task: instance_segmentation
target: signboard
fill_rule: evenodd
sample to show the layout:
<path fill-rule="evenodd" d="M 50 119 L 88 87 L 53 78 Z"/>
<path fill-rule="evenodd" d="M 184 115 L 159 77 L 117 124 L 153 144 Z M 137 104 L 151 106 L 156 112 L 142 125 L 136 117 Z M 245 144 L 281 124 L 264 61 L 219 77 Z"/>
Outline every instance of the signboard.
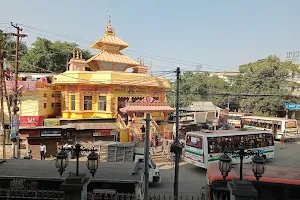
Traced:
<path fill-rule="evenodd" d="M 14 139 L 19 136 L 19 128 L 20 124 L 19 119 L 19 115 L 15 114 L 12 115 L 12 119 L 11 132 L 10 139 Z"/>
<path fill-rule="evenodd" d="M 113 87 L 113 90 L 114 92 L 125 93 L 127 92 L 127 90 L 126 86 L 117 86 Z"/>
<path fill-rule="evenodd" d="M 26 139 L 28 137 L 40 137 L 40 130 L 38 129 L 34 129 L 32 130 L 28 129 L 30 130 L 25 130 L 21 129 L 19 132 L 20 139 Z"/>
<path fill-rule="evenodd" d="M 93 136 L 109 136 L 111 132 L 111 130 L 109 129 L 98 129 L 100 130 L 95 130 L 95 133 L 94 131 Z"/>
<path fill-rule="evenodd" d="M 54 126 L 59 126 L 60 124 L 60 119 L 56 118 L 46 118 L 48 119 L 44 119 L 44 126 L 51 126 L 49 127 Z"/>
<path fill-rule="evenodd" d="M 61 136 L 62 130 L 60 129 L 51 128 L 47 129 L 41 129 L 41 136 Z"/>
<path fill-rule="evenodd" d="M 31 126 L 32 127 L 39 126 L 43 126 L 43 121 L 44 117 L 38 116 L 20 116 L 20 126 L 25 127 Z"/>
<path fill-rule="evenodd" d="M 300 110 L 300 104 L 285 104 L 285 109 L 288 110 Z"/>

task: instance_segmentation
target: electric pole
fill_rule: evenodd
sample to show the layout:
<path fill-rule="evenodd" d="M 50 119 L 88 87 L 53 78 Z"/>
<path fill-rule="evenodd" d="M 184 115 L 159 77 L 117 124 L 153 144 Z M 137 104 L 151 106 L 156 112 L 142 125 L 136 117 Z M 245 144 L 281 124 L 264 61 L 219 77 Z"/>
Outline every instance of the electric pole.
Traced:
<path fill-rule="evenodd" d="M 3 48 L 4 42 L 4 35 L 1 30 L 0 33 L 0 70 L 0 107 L 0 126 L 0 130 L 2 133 L 2 138 L 3 150 L 2 154 L 4 161 L 6 158 L 6 136 L 4 120 L 4 104 L 3 85 L 3 68 L 4 52 Z"/>
<path fill-rule="evenodd" d="M 287 52 L 286 59 L 289 61 L 298 61 L 299 55 L 300 55 L 300 51 L 296 51 L 292 52 Z"/>
<path fill-rule="evenodd" d="M 171 150 L 169 150 L 173 153 L 175 153 L 175 171 L 174 188 L 174 199 L 178 200 L 179 178 L 179 168 L 180 156 L 182 152 L 182 146 L 179 142 L 179 89 L 180 83 L 179 85 L 180 77 L 180 68 L 178 67 L 176 71 L 177 80 L 176 83 L 176 134 L 175 139 L 172 145 L 171 146 Z"/>
<path fill-rule="evenodd" d="M 149 147 L 150 133 L 150 121 L 151 121 L 150 117 L 150 113 L 146 113 L 146 130 L 145 137 L 144 154 L 144 188 L 145 186 L 144 193 L 144 199 L 148 199 L 148 195 L 149 181 L 149 151 L 150 145 Z"/>
<path fill-rule="evenodd" d="M 18 110 L 19 112 L 18 103 L 18 74 L 19 56 L 19 46 L 20 38 L 23 38 L 28 36 L 25 34 L 19 34 L 21 33 L 19 32 L 24 30 L 17 25 L 18 24 L 14 25 L 11 21 L 11 25 L 15 28 L 16 28 L 16 33 L 11 33 L 8 35 L 16 36 L 16 46 L 15 65 L 15 90 L 14 105 L 13 109 L 14 115 L 11 128 L 13 129 L 13 138 L 14 136 L 16 140 L 17 152 L 17 158 L 21 157 L 20 156 L 19 139 L 19 133 L 18 135 L 19 129 L 19 123 Z M 14 153 L 15 155 L 15 150 Z"/>

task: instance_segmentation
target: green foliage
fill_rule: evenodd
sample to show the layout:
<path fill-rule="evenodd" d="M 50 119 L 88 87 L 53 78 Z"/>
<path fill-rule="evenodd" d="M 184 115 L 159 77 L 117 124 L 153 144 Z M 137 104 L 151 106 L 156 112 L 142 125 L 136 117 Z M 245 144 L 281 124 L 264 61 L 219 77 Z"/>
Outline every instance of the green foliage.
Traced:
<path fill-rule="evenodd" d="M 24 56 L 22 57 L 20 65 L 20 71 L 29 72 L 62 72 L 66 70 L 67 64 L 72 57 L 72 53 L 73 49 L 79 46 L 75 43 L 71 43 L 58 41 L 52 42 L 50 40 L 43 38 L 38 38 L 33 44 L 34 47 Z M 88 59 L 93 55 L 87 50 L 83 50 L 82 53 L 84 59 Z"/>
<path fill-rule="evenodd" d="M 231 110 L 247 111 L 253 112 L 254 114 L 267 116 L 274 115 L 280 115 L 284 108 L 284 103 L 296 103 L 296 98 L 292 96 L 292 88 L 300 86 L 295 82 L 290 81 L 292 73 L 299 73 L 298 66 L 290 62 L 281 62 L 279 58 L 275 56 L 270 56 L 265 59 L 252 63 L 247 64 L 240 67 L 240 75 L 235 77 L 233 84 L 230 84 L 223 79 L 211 74 L 197 72 L 199 73 L 186 72 L 181 76 L 180 87 L 181 106 L 188 106 L 193 101 L 211 101 L 218 106 L 222 108 L 227 108 L 227 103 L 229 102 Z M 168 94 L 168 101 L 170 105 L 174 105 L 174 92 Z M 246 97 L 242 95 L 250 94 L 255 96 Z M 263 95 L 276 95 L 274 96 L 261 96 Z M 226 95 L 215 95 L 217 94 L 228 94 Z M 175 90 L 175 86 L 171 89 Z M 231 94 L 238 94 L 236 95 L 229 95 Z"/>
<path fill-rule="evenodd" d="M 3 53 L 3 57 L 8 61 L 13 61 L 15 60 L 16 50 L 16 42 L 13 37 L 9 36 L 5 36 L 5 35 L 0 33 L 0 43 L 2 43 L 3 49 L 4 49 L 2 53 Z M 19 44 L 19 59 L 21 59 L 28 51 L 28 49 L 25 42 L 21 41 Z M 9 64 L 8 66 L 12 69 L 14 68 L 15 64 L 15 62 L 8 62 Z"/>
<path fill-rule="evenodd" d="M 217 96 L 211 95 L 217 93 L 222 93 L 227 92 L 229 88 L 229 84 L 222 79 L 208 73 L 199 73 L 201 72 L 194 73 L 190 72 L 186 72 L 181 76 L 180 87 L 180 102 L 181 106 L 188 106 L 191 102 L 196 101 L 213 101 L 217 105 L 227 105 L 228 98 L 226 97 Z M 174 92 L 170 92 L 167 97 L 168 101 L 170 105 L 174 105 L 174 99 L 175 97 Z M 173 84 L 173 89 L 175 92 L 175 85 Z"/>
<path fill-rule="evenodd" d="M 282 111 L 283 111 L 283 105 L 286 103 L 296 103 L 296 98 L 291 96 L 293 91 L 291 89 L 297 85 L 295 82 L 291 82 L 290 78 L 292 73 L 299 73 L 298 66 L 287 61 L 281 62 L 279 58 L 275 56 L 270 56 L 266 58 L 266 59 L 245 65 L 240 68 L 241 75 L 237 76 L 233 87 L 232 85 L 232 90 L 237 93 L 250 94 L 271 94 L 277 96 L 270 96 L 248 97 L 240 100 L 240 106 L 246 110 L 251 111 L 255 113 L 259 113 L 261 115 L 267 114 L 268 115 L 276 115 Z"/>

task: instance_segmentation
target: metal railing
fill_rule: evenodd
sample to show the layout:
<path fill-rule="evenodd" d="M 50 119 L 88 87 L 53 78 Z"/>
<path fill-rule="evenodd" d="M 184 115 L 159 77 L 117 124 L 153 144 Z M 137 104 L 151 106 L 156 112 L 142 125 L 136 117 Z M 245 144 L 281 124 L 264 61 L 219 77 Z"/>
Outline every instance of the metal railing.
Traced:
<path fill-rule="evenodd" d="M 4 189 L 0 189 L 0 199 L 11 200 L 11 199 L 18 200 L 28 199 L 43 200 L 71 200 L 76 199 L 73 197 L 69 197 L 65 196 L 63 191 L 36 190 L 16 190 Z M 130 193 L 129 194 L 125 193 L 95 193 L 89 192 L 87 195 L 87 200 L 143 200 L 142 196 Z M 167 194 L 169 195 L 159 194 L 150 194 L 147 199 L 143 199 L 146 200 L 176 200 L 173 195 Z M 184 194 L 179 196 L 178 200 L 203 200 L 205 199 L 203 195 L 199 193 L 200 194 L 194 195 L 186 195 Z"/>

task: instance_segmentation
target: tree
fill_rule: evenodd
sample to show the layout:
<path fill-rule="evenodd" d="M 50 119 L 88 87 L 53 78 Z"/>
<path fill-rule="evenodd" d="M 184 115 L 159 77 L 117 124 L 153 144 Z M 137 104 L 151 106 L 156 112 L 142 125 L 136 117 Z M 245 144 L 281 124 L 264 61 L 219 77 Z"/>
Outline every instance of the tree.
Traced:
<path fill-rule="evenodd" d="M 252 96 L 245 98 L 239 98 L 240 105 L 244 111 L 251 111 L 255 114 L 266 115 L 280 115 L 284 108 L 283 107 L 285 103 L 296 103 L 296 98 L 292 96 L 292 88 L 298 85 L 290 80 L 292 73 L 299 73 L 298 66 L 288 61 L 281 62 L 279 58 L 275 56 L 270 56 L 265 59 L 252 63 L 247 64 L 240 67 L 240 75 L 236 77 L 235 83 L 233 84 L 232 89 L 235 93 L 246 94 L 254 94 L 258 96 Z M 262 96 L 264 95 L 275 95 L 273 96 Z"/>
<path fill-rule="evenodd" d="M 16 63 L 12 61 L 15 61 L 16 49 L 16 42 L 14 39 L 14 37 L 3 35 L 5 34 L 1 34 L 0 37 L 0 39 L 3 44 L 4 52 L 3 50 L 4 58 L 7 60 L 6 65 L 10 70 L 14 70 L 15 64 Z M 19 44 L 19 59 L 21 59 L 28 51 L 28 49 L 25 42 L 21 41 Z"/>
<path fill-rule="evenodd" d="M 43 38 L 38 38 L 33 44 L 34 47 L 21 59 L 20 67 L 20 71 L 29 72 L 65 72 L 67 64 L 72 57 L 72 53 L 73 49 L 79 46 L 75 43 L 63 42 L 59 41 L 51 42 L 50 40 Z M 82 50 L 83 58 L 88 59 L 93 55 L 87 50 Z"/>
<path fill-rule="evenodd" d="M 180 83 L 180 106 L 186 106 L 190 105 L 194 101 L 211 101 L 217 105 L 223 107 L 227 107 L 228 98 L 215 95 L 215 94 L 227 92 L 230 85 L 224 79 L 220 79 L 218 76 L 212 75 L 208 73 L 202 73 L 198 72 L 196 73 L 190 72 L 186 72 L 181 76 Z M 172 82 L 172 88 L 173 92 L 168 92 L 167 99 L 170 105 L 174 105 L 175 95 L 174 91 L 176 90 L 175 86 L 176 84 Z"/>

